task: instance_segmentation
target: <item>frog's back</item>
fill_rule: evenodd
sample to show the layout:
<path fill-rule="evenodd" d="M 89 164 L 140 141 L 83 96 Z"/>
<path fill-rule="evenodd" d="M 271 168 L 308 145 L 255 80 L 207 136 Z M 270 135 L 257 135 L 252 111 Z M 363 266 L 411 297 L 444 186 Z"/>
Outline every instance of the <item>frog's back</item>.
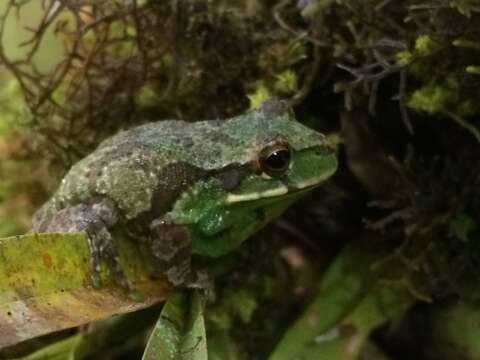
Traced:
<path fill-rule="evenodd" d="M 62 181 L 61 185 L 46 208 L 51 212 L 55 212 L 67 206 L 85 202 L 97 196 L 105 196 L 114 201 L 128 218 L 134 218 L 139 214 L 150 209 L 152 198 L 159 182 L 163 180 L 163 169 L 167 166 L 178 163 L 188 165 L 187 167 L 207 172 L 220 169 L 235 164 L 242 165 L 252 160 L 252 154 L 256 154 L 255 144 L 259 136 L 267 136 L 271 133 L 279 133 L 290 136 L 294 147 L 309 146 L 311 141 L 318 141 L 318 135 L 313 132 L 309 136 L 301 125 L 291 121 L 289 114 L 270 116 L 261 112 L 252 112 L 226 120 L 210 120 L 191 123 L 178 120 L 167 120 L 145 124 L 122 132 L 104 141 L 94 152 L 74 165 Z"/>
<path fill-rule="evenodd" d="M 96 150 L 73 166 L 62 181 L 57 191 L 46 206 L 49 212 L 53 213 L 67 206 L 89 201 L 92 198 L 104 196 L 114 201 L 129 219 L 149 209 L 152 196 L 157 183 L 158 172 L 166 165 L 179 158 L 171 144 L 182 148 L 188 146 L 188 139 L 183 132 L 189 127 L 187 122 L 171 120 L 142 125 L 120 133 L 104 141 Z"/>
<path fill-rule="evenodd" d="M 139 126 L 119 133 L 103 142 L 96 150 L 73 166 L 62 181 L 60 186 L 46 208 L 53 213 L 67 206 L 85 202 L 95 197 L 104 196 L 114 201 L 127 218 L 133 218 L 144 211 L 148 211 L 163 168 L 174 163 L 188 164 L 190 168 L 213 169 L 225 166 L 230 163 L 228 148 L 237 148 L 238 144 L 233 142 L 222 130 L 223 121 L 214 120 L 191 123 L 178 120 L 166 120 Z"/>

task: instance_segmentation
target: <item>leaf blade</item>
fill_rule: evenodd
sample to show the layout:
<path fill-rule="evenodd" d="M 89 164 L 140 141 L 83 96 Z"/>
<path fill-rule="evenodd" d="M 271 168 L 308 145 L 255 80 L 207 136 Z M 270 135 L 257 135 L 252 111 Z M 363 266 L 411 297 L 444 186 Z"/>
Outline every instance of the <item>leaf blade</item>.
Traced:
<path fill-rule="evenodd" d="M 136 298 L 117 285 L 106 269 L 102 270 L 101 276 L 103 286 L 98 289 L 92 288 L 89 261 L 90 253 L 85 235 L 81 233 L 74 234 L 29 234 L 15 237 L 0 239 L 0 348 L 15 344 L 28 339 L 52 332 L 81 325 L 92 321 L 107 318 L 113 315 L 129 312 L 141 309 L 163 300 L 170 289 L 165 281 L 152 279 L 148 269 L 135 245 L 125 241 L 119 242 L 120 260 L 136 291 L 141 294 L 141 299 Z"/>
<path fill-rule="evenodd" d="M 207 360 L 206 334 L 203 315 L 203 301 L 198 291 L 190 293 L 177 293 L 171 296 L 165 305 L 151 335 L 144 353 L 142 360 Z"/>
<path fill-rule="evenodd" d="M 371 331 L 382 323 L 408 308 L 414 301 L 404 287 L 396 288 L 379 283 L 380 275 L 373 265 L 382 259 L 385 255 L 385 245 L 368 238 L 351 243 L 344 248 L 327 270 L 321 280 L 315 298 L 300 317 L 287 331 L 270 356 L 268 360 L 288 360 L 298 358 L 333 359 L 339 358 L 346 359 L 355 359 L 362 349 Z M 348 334 L 343 337 L 341 333 L 346 330 Z"/>

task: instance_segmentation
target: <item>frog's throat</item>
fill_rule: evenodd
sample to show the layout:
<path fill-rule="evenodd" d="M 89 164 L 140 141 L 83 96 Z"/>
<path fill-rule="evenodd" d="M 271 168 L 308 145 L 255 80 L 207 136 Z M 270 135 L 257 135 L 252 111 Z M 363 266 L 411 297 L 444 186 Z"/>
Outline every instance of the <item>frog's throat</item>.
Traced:
<path fill-rule="evenodd" d="M 330 174 L 326 174 L 326 176 L 323 176 L 306 180 L 302 182 L 297 183 L 293 186 L 281 185 L 275 188 L 260 192 L 256 192 L 241 194 L 228 194 L 225 201 L 228 204 L 232 204 L 242 202 L 253 201 L 261 199 L 272 198 L 283 196 L 305 191 L 309 190 L 321 184 L 324 180 L 330 176 Z"/>

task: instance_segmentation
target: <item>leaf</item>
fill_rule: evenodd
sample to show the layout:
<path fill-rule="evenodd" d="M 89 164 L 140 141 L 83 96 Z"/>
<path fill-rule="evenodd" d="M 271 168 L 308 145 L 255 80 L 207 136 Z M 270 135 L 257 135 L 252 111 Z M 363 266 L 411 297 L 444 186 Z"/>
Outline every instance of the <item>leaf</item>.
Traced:
<path fill-rule="evenodd" d="M 189 293 L 176 293 L 170 297 L 166 303 L 150 337 L 144 354 L 142 360 L 208 360 L 206 337 L 203 314 L 203 301 L 201 295 L 196 291 Z"/>
<path fill-rule="evenodd" d="M 322 279 L 316 296 L 305 312 L 286 333 L 270 357 L 269 360 L 312 359 L 356 359 L 372 330 L 395 315 L 409 307 L 414 302 L 403 288 L 392 288 L 378 283 L 379 275 L 371 266 L 385 255 L 380 248 L 376 248 L 372 240 L 366 241 L 359 241 L 351 243 L 339 254 Z"/>
<path fill-rule="evenodd" d="M 112 316 L 141 309 L 163 300 L 170 290 L 165 280 L 153 278 L 136 245 L 126 240 L 118 242 L 121 263 L 135 290 L 130 293 L 118 286 L 106 267 L 101 272 L 102 287 L 98 289 L 92 288 L 89 261 L 90 254 L 86 238 L 81 232 L 76 234 L 34 234 L 0 239 L 0 348 L 48 333 L 76 326 Z"/>
<path fill-rule="evenodd" d="M 208 335 L 208 360 L 222 360 L 226 359 L 231 360 L 245 360 L 246 358 L 241 352 L 237 343 L 230 336 L 228 331 L 220 330 L 219 331 L 209 332 Z"/>
<path fill-rule="evenodd" d="M 431 306 L 422 321 L 424 325 L 425 329 L 429 329 L 427 333 L 421 333 L 422 344 L 426 344 L 433 358 L 438 359 L 452 359 L 473 360 L 480 359 L 480 306 L 478 302 L 460 299 L 440 302 Z"/>
<path fill-rule="evenodd" d="M 150 308 L 135 312 L 111 318 L 97 323 L 90 326 L 88 330 L 72 336 L 45 347 L 21 359 L 22 360 L 79 360 L 91 358 L 103 358 L 108 357 L 101 352 L 105 352 L 110 355 L 116 350 L 120 349 L 131 341 L 135 336 L 143 333 L 154 321 L 158 313 L 158 307 L 150 307 Z"/>

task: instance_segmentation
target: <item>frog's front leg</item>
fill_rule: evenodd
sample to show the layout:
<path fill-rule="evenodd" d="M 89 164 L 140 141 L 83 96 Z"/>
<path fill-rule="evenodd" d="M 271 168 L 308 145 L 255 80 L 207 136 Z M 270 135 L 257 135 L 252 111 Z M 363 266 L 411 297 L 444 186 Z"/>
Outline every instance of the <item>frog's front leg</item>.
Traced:
<path fill-rule="evenodd" d="M 151 242 L 151 249 L 155 262 L 156 269 L 165 274 L 169 282 L 176 287 L 209 289 L 212 285 L 209 276 L 205 270 L 192 269 L 192 247 L 190 234 L 187 228 L 183 225 L 176 224 L 166 217 L 163 217 L 153 220 L 150 226 Z"/>
<path fill-rule="evenodd" d="M 107 261 L 110 268 L 114 273 L 116 281 L 122 286 L 130 289 L 130 285 L 120 264 L 118 251 L 109 230 L 118 222 L 118 212 L 113 202 L 105 198 L 93 200 L 87 203 L 82 203 L 72 206 L 67 207 L 57 212 L 51 218 L 34 220 L 32 231 L 37 232 L 86 232 L 91 254 L 90 260 L 90 264 L 92 271 L 92 282 L 95 288 L 100 285 L 99 275 L 101 258 Z"/>
<path fill-rule="evenodd" d="M 185 287 L 192 282 L 191 255 L 191 243 L 190 236 L 186 228 L 182 225 L 178 225 L 165 218 L 161 218 L 153 220 L 150 226 L 150 235 L 151 239 L 150 243 L 151 249 L 155 262 L 155 266 L 157 270 L 166 275 L 169 282 L 176 287 Z"/>

